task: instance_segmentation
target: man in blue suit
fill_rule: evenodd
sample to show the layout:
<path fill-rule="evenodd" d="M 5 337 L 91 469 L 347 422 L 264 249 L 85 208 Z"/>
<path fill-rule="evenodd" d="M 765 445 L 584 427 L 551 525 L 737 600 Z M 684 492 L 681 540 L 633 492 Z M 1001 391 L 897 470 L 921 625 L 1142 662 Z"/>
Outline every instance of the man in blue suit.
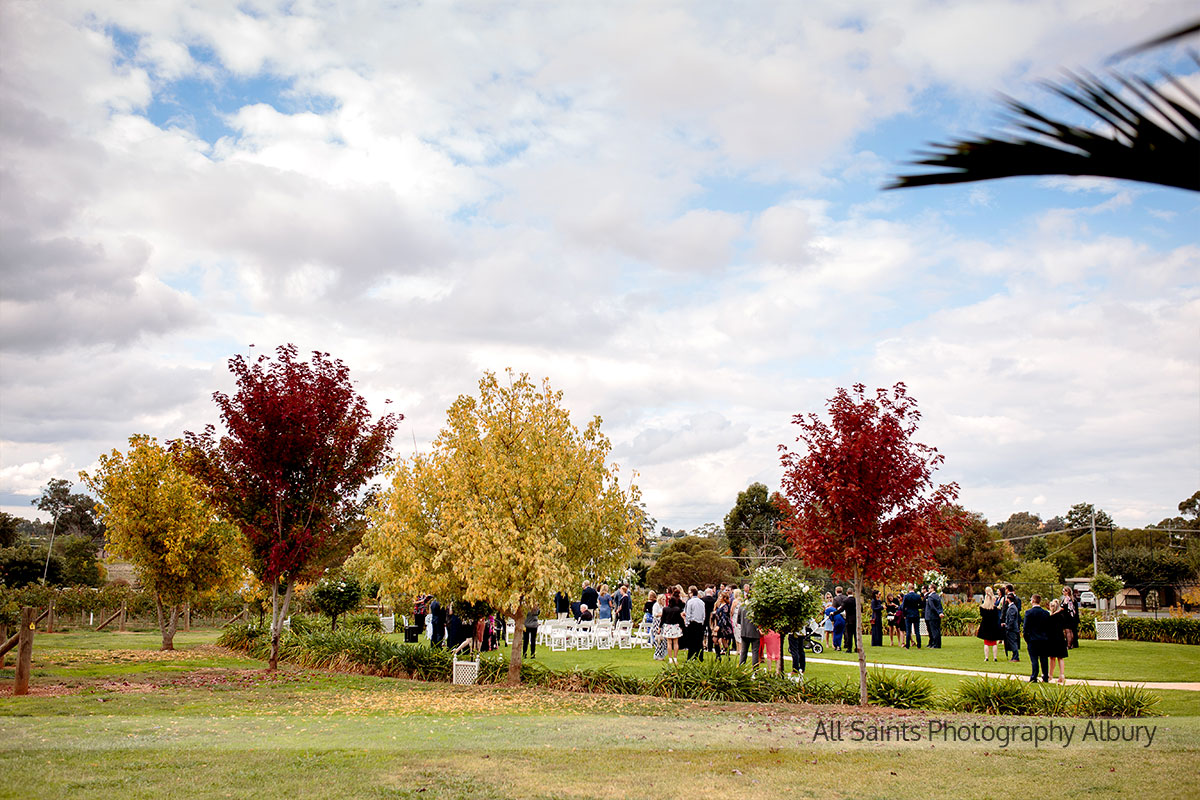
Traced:
<path fill-rule="evenodd" d="M 931 649 L 941 649 L 941 621 L 944 616 L 944 611 L 941 597 L 936 588 L 931 586 L 926 596 L 924 612 L 929 638 L 929 645 Z"/>
<path fill-rule="evenodd" d="M 902 603 L 905 625 L 905 649 L 909 648 L 914 631 L 916 636 L 916 645 L 918 649 L 922 648 L 920 631 L 919 627 L 921 612 L 923 606 L 921 597 L 916 590 L 916 584 L 913 585 L 909 592 L 905 594 Z"/>
<path fill-rule="evenodd" d="M 1031 598 L 1031 608 L 1026 612 L 1024 620 L 1024 636 L 1027 646 L 1027 650 L 1032 666 L 1030 682 L 1036 682 L 1040 665 L 1043 683 L 1048 683 L 1048 658 L 1050 613 L 1040 606 L 1041 596 L 1035 593 Z"/>

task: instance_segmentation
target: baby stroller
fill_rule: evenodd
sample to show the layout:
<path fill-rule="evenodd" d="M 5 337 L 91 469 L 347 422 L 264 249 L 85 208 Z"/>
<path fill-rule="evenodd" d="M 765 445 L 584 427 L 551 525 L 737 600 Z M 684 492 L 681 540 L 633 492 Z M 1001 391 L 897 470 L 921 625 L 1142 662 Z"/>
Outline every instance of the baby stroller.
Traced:
<path fill-rule="evenodd" d="M 811 651 L 814 655 L 818 655 L 822 653 L 824 649 L 819 632 L 814 630 L 810 624 L 799 634 L 801 638 L 803 647 L 806 650 Z"/>

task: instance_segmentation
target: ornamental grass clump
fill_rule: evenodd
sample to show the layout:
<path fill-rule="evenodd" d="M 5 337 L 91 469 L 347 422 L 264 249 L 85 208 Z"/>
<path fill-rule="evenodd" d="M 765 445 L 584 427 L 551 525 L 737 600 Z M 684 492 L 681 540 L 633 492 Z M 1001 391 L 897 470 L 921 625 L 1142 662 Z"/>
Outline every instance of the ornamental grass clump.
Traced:
<path fill-rule="evenodd" d="M 1074 715 L 1088 717 L 1137 717 L 1158 716 L 1162 714 L 1155 708 L 1161 700 L 1160 696 L 1152 694 L 1142 687 L 1134 686 L 1099 687 L 1084 686 L 1079 688 L 1074 705 Z"/>
<path fill-rule="evenodd" d="M 950 702 L 954 710 L 977 713 L 1003 715 L 1026 715 L 1036 713 L 1036 697 L 1027 683 L 1015 678 L 1002 678 L 980 677 L 960 682 Z"/>
<path fill-rule="evenodd" d="M 868 676 L 868 694 L 871 704 L 901 709 L 932 709 L 937 705 L 932 681 L 925 677 L 908 673 L 896 674 L 877 669 Z"/>
<path fill-rule="evenodd" d="M 754 668 L 736 664 L 729 660 L 694 661 L 666 667 L 657 675 L 650 679 L 647 689 L 650 694 L 663 697 L 735 702 L 762 702 L 769 699 L 769 690 L 767 682 L 756 680 Z"/>

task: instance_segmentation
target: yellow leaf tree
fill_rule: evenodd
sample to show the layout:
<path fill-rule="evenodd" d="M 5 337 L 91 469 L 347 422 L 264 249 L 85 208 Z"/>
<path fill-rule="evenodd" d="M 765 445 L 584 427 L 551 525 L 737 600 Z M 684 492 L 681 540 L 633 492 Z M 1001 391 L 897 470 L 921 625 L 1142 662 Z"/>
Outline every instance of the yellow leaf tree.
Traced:
<path fill-rule="evenodd" d="M 534 604 L 548 610 L 552 593 L 585 577 L 594 578 L 622 569 L 638 548 L 641 520 L 637 486 L 620 489 L 616 465 L 607 464 L 612 443 L 600 431 L 601 419 L 595 416 L 581 432 L 572 422 L 559 393 L 545 379 L 539 386 L 524 373 L 515 378 L 510 369 L 503 383 L 490 371 L 479 382 L 479 397 L 461 395 L 448 410 L 446 423 L 429 452 L 399 461 L 390 472 L 390 485 L 371 510 L 370 521 L 356 560 L 366 565 L 371 577 L 396 594 L 431 592 L 440 597 L 487 603 L 520 623 Z M 520 682 L 521 648 L 512 646 L 508 682 Z"/>
<path fill-rule="evenodd" d="M 96 508 L 106 527 L 107 551 L 133 563 L 140 580 L 154 595 L 164 650 L 173 650 L 173 639 L 182 605 L 200 592 L 229 584 L 241 571 L 244 560 L 237 544 L 235 527 L 218 519 L 205 501 L 202 487 L 178 466 L 173 457 L 150 436 L 136 435 L 130 437 L 128 454 L 115 450 L 99 458 L 99 468 L 94 476 L 82 471 L 79 476 L 99 498 Z"/>

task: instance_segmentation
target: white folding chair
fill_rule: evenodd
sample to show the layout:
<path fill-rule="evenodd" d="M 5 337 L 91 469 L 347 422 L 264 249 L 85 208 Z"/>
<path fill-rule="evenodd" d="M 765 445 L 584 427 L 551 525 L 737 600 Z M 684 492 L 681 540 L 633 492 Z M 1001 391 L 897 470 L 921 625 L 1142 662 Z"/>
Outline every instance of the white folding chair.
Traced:
<path fill-rule="evenodd" d="M 596 648 L 604 650 L 611 649 L 613 642 L 613 629 L 611 620 L 602 620 L 596 623 L 593 635 Z"/>
<path fill-rule="evenodd" d="M 593 634 L 594 626 L 594 622 L 581 622 L 578 626 L 575 636 L 575 647 L 579 650 L 587 650 L 591 649 L 594 643 L 594 638 Z"/>
<path fill-rule="evenodd" d="M 617 623 L 616 627 L 614 630 L 613 637 L 619 649 L 630 649 L 633 647 L 632 636 L 632 621 L 622 621 Z"/>

